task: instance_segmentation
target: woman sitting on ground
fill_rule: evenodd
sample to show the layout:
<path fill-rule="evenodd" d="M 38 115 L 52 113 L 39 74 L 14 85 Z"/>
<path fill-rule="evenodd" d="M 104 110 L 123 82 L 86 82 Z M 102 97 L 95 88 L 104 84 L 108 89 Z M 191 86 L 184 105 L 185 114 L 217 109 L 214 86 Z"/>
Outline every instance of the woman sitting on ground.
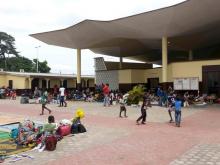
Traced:
<path fill-rule="evenodd" d="M 202 97 L 199 90 L 196 97 L 195 95 L 194 102 L 194 104 L 200 104 L 204 103 L 204 100 L 203 95 Z"/>
<path fill-rule="evenodd" d="M 54 116 L 50 115 L 48 118 L 48 123 L 43 126 L 43 132 L 41 138 L 41 143 L 38 148 L 40 152 L 44 150 L 46 146 L 45 147 L 46 143 L 46 138 L 51 135 L 55 135 L 56 131 L 58 127 L 58 125 L 59 124 L 55 123 L 55 119 Z"/>
<path fill-rule="evenodd" d="M 44 125 L 44 129 L 43 127 L 44 133 L 49 134 L 54 134 L 57 128 L 58 128 L 58 124 L 54 122 L 56 121 L 55 120 L 54 116 L 50 115 L 48 118 L 48 123 Z"/>

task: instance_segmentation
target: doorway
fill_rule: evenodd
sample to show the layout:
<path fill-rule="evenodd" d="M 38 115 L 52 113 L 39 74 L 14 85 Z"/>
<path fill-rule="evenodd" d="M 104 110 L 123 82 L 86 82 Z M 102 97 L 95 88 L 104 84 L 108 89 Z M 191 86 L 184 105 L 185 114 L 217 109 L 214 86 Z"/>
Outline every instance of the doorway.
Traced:
<path fill-rule="evenodd" d="M 42 80 L 42 89 L 46 89 L 47 85 L 47 81 L 46 80 Z"/>
<path fill-rule="evenodd" d="M 63 87 L 67 89 L 68 83 L 67 85 L 67 80 L 64 80 L 63 83 Z"/>
<path fill-rule="evenodd" d="M 203 66 L 202 69 L 202 80 L 203 92 L 209 94 L 215 94 L 220 97 L 220 65 L 214 65 L 212 66 Z"/>
<path fill-rule="evenodd" d="M 36 86 L 39 90 L 39 78 L 34 78 L 31 83 L 31 87 L 33 90 Z"/>
<path fill-rule="evenodd" d="M 9 80 L 9 88 L 12 89 L 13 89 L 13 80 Z"/>
<path fill-rule="evenodd" d="M 157 88 L 159 84 L 159 78 L 148 78 L 147 81 L 148 85 L 148 89 L 152 91 L 155 91 Z"/>

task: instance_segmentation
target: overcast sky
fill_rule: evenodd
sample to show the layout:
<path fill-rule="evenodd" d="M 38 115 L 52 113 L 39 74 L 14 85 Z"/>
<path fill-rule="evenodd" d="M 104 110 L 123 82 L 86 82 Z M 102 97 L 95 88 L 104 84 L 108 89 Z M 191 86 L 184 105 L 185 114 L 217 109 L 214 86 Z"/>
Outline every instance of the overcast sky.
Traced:
<path fill-rule="evenodd" d="M 37 49 L 34 47 L 40 46 L 38 54 L 40 61 L 47 60 L 52 69 L 51 72 L 58 73 L 58 72 L 65 73 L 76 73 L 76 50 L 53 46 L 45 44 L 29 36 L 29 34 L 61 29 L 70 26 L 86 19 L 105 20 L 110 20 L 152 10 L 182 2 L 183 0 L 107 0 L 35 0 L 0 0 L 0 30 L 9 34 L 15 37 L 17 50 L 20 52 L 20 55 L 32 59 L 37 57 Z M 93 58 L 101 56 L 94 53 L 88 50 L 82 50 L 82 74 L 94 74 L 94 62 Z M 114 58 L 104 57 L 108 60 L 112 60 Z"/>

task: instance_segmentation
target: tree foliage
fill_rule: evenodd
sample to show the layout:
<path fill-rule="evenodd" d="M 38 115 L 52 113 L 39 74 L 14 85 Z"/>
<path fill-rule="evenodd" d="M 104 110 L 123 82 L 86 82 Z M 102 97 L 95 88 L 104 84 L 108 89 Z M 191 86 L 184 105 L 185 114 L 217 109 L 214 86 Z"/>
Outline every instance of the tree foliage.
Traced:
<path fill-rule="evenodd" d="M 18 56 L 19 57 L 13 57 L 7 58 L 7 71 L 20 71 L 20 69 L 24 69 L 25 71 L 32 72 L 33 70 L 33 64 L 31 60 L 27 58 Z M 5 63 L 3 63 L 5 62 L 1 60 L 0 63 L 0 68 L 4 68 Z"/>
<path fill-rule="evenodd" d="M 138 86 L 134 86 L 133 89 L 128 92 L 129 94 L 127 102 L 129 104 L 138 104 L 140 100 L 141 100 L 144 95 L 145 87 L 142 85 L 136 85 Z"/>
<path fill-rule="evenodd" d="M 0 32 L 0 58 L 5 59 L 6 59 L 6 54 L 9 55 L 15 55 L 17 57 L 19 56 L 18 52 L 16 50 L 15 45 L 14 47 L 15 43 L 14 44 L 15 40 L 14 37 L 11 36 L 4 32 Z"/>
<path fill-rule="evenodd" d="M 42 62 L 38 61 L 38 70 L 40 73 L 49 73 L 51 69 L 48 65 L 47 61 L 46 60 Z M 37 59 L 34 59 L 33 62 L 34 62 L 34 66 L 36 66 L 37 64 Z"/>
<path fill-rule="evenodd" d="M 33 61 L 25 57 L 21 57 L 17 51 L 16 52 L 15 43 L 15 38 L 10 35 L 4 32 L 0 32 L 0 68 L 4 68 L 4 70 L 9 71 L 20 71 L 20 69 L 24 69 L 25 72 L 36 72 L 37 70 L 37 59 L 34 59 Z M 50 72 L 50 68 L 51 69 L 48 65 L 47 61 L 42 61 L 44 62 L 38 62 L 38 71 L 42 73 L 46 73 Z"/>
<path fill-rule="evenodd" d="M 11 71 L 18 72 L 21 70 L 19 69 L 24 69 L 25 72 L 36 72 L 36 59 L 33 60 L 33 61 L 25 57 L 21 57 L 20 56 L 16 57 L 13 57 L 7 58 L 7 71 Z M 51 68 L 47 65 L 47 61 L 42 61 L 44 62 L 38 62 L 39 69 L 38 67 L 38 69 L 40 73 L 49 73 Z M 0 68 L 4 68 L 5 63 L 4 62 L 3 60 L 0 60 Z"/>

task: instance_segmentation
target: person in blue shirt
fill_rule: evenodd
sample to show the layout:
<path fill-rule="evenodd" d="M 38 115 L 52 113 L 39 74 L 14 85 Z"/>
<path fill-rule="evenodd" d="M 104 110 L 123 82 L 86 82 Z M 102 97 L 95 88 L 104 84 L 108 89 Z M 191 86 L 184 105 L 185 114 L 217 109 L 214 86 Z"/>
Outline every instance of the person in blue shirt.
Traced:
<path fill-rule="evenodd" d="M 178 96 L 175 101 L 175 122 L 177 127 L 180 127 L 181 117 L 181 108 L 182 102 L 179 98 Z"/>
<path fill-rule="evenodd" d="M 159 106 L 162 106 L 162 103 L 163 91 L 159 86 L 157 90 L 157 95 L 159 98 L 159 103 L 158 101 Z"/>

